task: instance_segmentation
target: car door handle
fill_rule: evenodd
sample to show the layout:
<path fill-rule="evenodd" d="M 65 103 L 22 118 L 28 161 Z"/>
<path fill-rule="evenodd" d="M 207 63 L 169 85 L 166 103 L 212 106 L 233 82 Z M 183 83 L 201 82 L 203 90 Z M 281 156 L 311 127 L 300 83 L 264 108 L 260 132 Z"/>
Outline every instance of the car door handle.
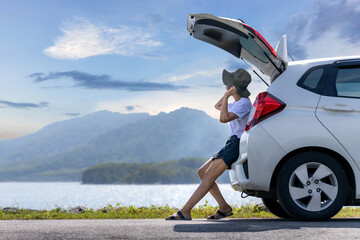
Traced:
<path fill-rule="evenodd" d="M 353 112 L 354 110 L 355 109 L 351 106 L 344 104 L 331 104 L 329 105 L 324 105 L 323 108 L 328 111 L 332 111 L 347 112 Z"/>

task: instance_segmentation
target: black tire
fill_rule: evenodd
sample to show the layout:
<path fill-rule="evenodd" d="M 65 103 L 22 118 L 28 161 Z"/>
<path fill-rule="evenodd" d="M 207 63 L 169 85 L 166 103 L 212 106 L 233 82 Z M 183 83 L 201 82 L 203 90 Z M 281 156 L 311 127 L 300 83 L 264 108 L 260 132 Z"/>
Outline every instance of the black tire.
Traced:
<path fill-rule="evenodd" d="M 286 219 L 291 219 L 292 217 L 286 212 L 285 211 L 279 203 L 278 200 L 274 199 L 268 199 L 262 198 L 263 203 L 266 208 L 273 214 L 278 217 Z"/>
<path fill-rule="evenodd" d="M 288 160 L 280 170 L 277 181 L 277 195 L 280 204 L 287 213 L 294 218 L 300 220 L 325 220 L 330 218 L 340 211 L 346 201 L 348 192 L 348 180 L 345 172 L 341 165 L 332 157 L 326 154 L 318 152 L 305 152 L 297 155 Z"/>

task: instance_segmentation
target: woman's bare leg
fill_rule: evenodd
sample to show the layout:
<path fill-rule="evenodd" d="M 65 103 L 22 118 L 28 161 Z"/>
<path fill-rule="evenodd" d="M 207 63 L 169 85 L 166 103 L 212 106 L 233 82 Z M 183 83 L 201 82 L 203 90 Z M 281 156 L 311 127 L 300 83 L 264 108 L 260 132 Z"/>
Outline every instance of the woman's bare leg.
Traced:
<path fill-rule="evenodd" d="M 222 194 L 221 193 L 216 181 L 215 181 L 211 187 L 209 192 L 211 193 L 211 194 L 215 199 L 219 205 L 219 210 L 225 213 L 230 212 L 232 209 L 225 200 Z M 213 158 L 210 158 L 206 163 L 199 168 L 198 173 L 200 178 L 203 179 L 204 176 L 207 170 L 211 164 L 213 160 Z"/>
<path fill-rule="evenodd" d="M 214 183 L 217 178 L 227 169 L 227 165 L 225 163 L 222 159 L 216 159 L 210 163 L 210 165 L 204 175 L 202 181 L 199 186 L 181 210 L 180 210 L 183 215 L 187 217 L 191 215 L 191 211 L 194 206 L 203 198 L 210 189 Z"/>

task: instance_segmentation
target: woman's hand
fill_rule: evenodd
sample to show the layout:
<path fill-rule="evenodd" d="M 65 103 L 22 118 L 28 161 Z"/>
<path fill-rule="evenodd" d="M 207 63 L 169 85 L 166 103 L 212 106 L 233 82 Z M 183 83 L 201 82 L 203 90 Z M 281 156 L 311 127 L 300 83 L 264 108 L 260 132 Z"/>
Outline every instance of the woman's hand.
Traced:
<path fill-rule="evenodd" d="M 231 86 L 230 89 L 229 88 L 225 94 L 226 97 L 229 97 L 236 93 L 236 87 L 235 86 Z"/>
<path fill-rule="evenodd" d="M 225 123 L 229 122 L 239 117 L 235 114 L 231 112 L 229 114 L 228 109 L 228 98 L 234 94 L 236 93 L 237 88 L 233 86 L 229 88 L 227 86 L 227 90 L 222 100 L 220 112 L 220 122 Z"/>

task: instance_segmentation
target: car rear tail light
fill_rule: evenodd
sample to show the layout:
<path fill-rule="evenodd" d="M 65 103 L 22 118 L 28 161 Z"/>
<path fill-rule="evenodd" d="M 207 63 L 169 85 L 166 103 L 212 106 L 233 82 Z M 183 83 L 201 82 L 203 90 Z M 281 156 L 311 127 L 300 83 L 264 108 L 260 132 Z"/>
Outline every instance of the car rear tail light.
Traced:
<path fill-rule="evenodd" d="M 267 92 L 263 92 L 259 94 L 258 95 L 253 105 L 254 107 L 253 111 L 250 115 L 251 118 L 247 124 L 245 128 L 245 131 L 247 131 L 260 122 L 271 116 L 272 116 L 282 111 L 286 106 L 286 104 L 269 93 Z"/>

